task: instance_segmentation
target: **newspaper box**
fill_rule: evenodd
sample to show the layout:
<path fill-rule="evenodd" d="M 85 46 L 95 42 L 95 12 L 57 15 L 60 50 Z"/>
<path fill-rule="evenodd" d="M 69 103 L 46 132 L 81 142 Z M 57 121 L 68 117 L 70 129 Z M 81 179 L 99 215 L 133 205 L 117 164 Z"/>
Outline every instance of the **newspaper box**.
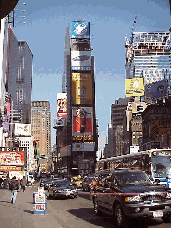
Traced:
<path fill-rule="evenodd" d="M 45 214 L 47 210 L 47 194 L 44 193 L 44 188 L 38 188 L 38 192 L 34 192 L 33 194 L 34 210 L 34 214 Z"/>

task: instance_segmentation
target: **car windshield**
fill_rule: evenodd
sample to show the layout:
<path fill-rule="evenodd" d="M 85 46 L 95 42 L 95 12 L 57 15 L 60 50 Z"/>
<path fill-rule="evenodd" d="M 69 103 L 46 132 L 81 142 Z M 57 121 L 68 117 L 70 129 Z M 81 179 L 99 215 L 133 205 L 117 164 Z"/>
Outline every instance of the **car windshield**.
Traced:
<path fill-rule="evenodd" d="M 171 171 L 171 156 L 153 156 L 152 158 L 153 168 L 154 176 L 157 178 L 166 178 L 166 176 L 169 176 Z"/>
<path fill-rule="evenodd" d="M 126 172 L 117 172 L 115 175 L 115 176 L 117 180 L 120 184 L 136 184 L 151 183 L 150 179 L 149 178 L 146 174 L 145 172 L 141 171 L 134 172 L 128 171 Z"/>
<path fill-rule="evenodd" d="M 53 180 L 54 179 L 49 179 L 51 178 L 44 180 L 44 182 L 52 182 Z"/>
<path fill-rule="evenodd" d="M 63 180 L 64 181 L 59 181 L 55 182 L 55 186 L 59 187 L 66 186 L 72 186 L 71 182 Z"/>

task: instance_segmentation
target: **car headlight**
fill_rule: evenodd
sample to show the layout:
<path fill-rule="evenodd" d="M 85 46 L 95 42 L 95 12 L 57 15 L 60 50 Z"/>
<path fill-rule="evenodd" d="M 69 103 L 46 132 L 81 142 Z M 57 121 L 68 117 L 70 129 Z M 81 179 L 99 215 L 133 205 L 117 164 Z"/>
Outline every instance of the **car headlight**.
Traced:
<path fill-rule="evenodd" d="M 167 198 L 171 198 L 171 192 L 167 192 L 166 197 Z"/>
<path fill-rule="evenodd" d="M 134 196 L 127 197 L 125 198 L 125 202 L 136 202 L 140 201 L 141 197 L 138 195 Z"/>

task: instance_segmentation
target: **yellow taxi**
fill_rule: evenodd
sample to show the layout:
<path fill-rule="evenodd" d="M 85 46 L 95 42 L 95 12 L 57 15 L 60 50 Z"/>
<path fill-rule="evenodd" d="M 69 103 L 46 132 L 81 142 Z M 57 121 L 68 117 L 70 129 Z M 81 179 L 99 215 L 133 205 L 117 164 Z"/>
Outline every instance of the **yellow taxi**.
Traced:
<path fill-rule="evenodd" d="M 71 183 L 77 187 L 78 188 L 82 188 L 83 178 L 80 176 L 76 176 L 71 178 Z"/>

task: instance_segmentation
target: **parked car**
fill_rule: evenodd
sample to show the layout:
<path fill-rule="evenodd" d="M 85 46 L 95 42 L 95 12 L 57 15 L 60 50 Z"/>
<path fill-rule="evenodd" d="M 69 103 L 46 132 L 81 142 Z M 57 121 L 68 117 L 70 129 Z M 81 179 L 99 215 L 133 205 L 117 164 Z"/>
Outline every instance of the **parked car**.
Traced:
<path fill-rule="evenodd" d="M 77 189 L 75 189 L 71 182 L 70 182 L 66 180 L 59 180 L 57 181 L 52 183 L 51 187 L 49 189 L 49 198 L 53 197 L 53 199 L 60 198 L 73 198 L 77 197 L 78 193 Z"/>
<path fill-rule="evenodd" d="M 82 187 L 83 191 L 90 191 L 92 181 L 94 177 L 95 176 L 85 176 L 82 183 Z"/>
<path fill-rule="evenodd" d="M 115 223 L 119 228 L 126 224 L 129 224 L 129 219 L 134 218 L 162 218 L 164 222 L 171 222 L 171 190 L 158 184 L 157 183 L 153 184 L 145 172 L 140 170 L 118 169 L 114 169 L 116 170 L 109 171 L 107 176 L 105 176 L 102 180 L 100 176 L 96 176 L 96 186 L 91 189 L 91 197 L 94 207 L 94 211 L 96 215 L 100 215 L 102 213 L 106 213 L 112 215 Z M 100 173 L 103 174 L 103 172 Z"/>
<path fill-rule="evenodd" d="M 50 186 L 54 180 L 50 178 L 49 179 L 45 179 L 41 180 L 40 185 L 40 187 L 44 187 L 44 190 L 48 190 Z"/>

